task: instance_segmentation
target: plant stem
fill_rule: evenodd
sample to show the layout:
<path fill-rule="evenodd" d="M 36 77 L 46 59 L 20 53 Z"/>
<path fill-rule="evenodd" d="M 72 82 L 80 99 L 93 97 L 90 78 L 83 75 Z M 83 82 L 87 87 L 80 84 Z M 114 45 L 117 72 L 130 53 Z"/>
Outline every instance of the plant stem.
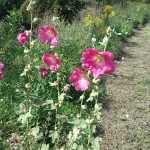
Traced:
<path fill-rule="evenodd" d="M 82 95 L 79 97 L 81 97 L 81 101 L 80 106 L 81 107 L 80 110 L 80 117 L 82 114 L 82 106 L 85 94 L 85 90 Z"/>
<path fill-rule="evenodd" d="M 87 147 L 89 147 L 91 136 L 92 132 L 91 131 L 91 126 L 89 124 L 89 129 L 88 142 Z"/>
<path fill-rule="evenodd" d="M 56 75 L 57 75 L 57 94 L 58 104 L 56 106 L 56 116 L 55 125 L 55 129 L 58 133 L 58 136 L 55 143 L 54 148 L 56 149 L 59 142 L 60 128 L 60 123 L 61 125 L 60 120 L 61 119 L 57 119 L 58 110 L 59 104 L 60 88 L 59 90 L 60 86 L 60 83 L 59 85 L 60 80 L 60 76 L 59 78 L 60 74 L 58 71 Z"/>
<path fill-rule="evenodd" d="M 31 41 L 32 43 L 32 31 L 33 25 L 32 21 L 33 19 L 33 15 L 31 11 L 30 15 L 30 19 L 31 23 L 30 30 L 31 31 L 30 36 L 30 52 L 32 48 Z"/>

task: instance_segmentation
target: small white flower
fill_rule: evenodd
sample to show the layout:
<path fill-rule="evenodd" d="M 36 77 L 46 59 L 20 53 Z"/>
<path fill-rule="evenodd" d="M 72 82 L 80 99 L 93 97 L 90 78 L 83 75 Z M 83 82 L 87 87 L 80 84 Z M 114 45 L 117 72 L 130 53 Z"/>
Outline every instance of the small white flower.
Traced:
<path fill-rule="evenodd" d="M 126 118 L 128 119 L 129 118 L 129 114 L 126 114 Z"/>
<path fill-rule="evenodd" d="M 121 60 L 124 60 L 126 58 L 122 57 Z"/>
<path fill-rule="evenodd" d="M 96 38 L 92 38 L 92 42 L 96 42 Z"/>
<path fill-rule="evenodd" d="M 56 21 L 60 18 L 59 17 L 55 17 L 53 16 L 52 20 L 55 21 Z"/>

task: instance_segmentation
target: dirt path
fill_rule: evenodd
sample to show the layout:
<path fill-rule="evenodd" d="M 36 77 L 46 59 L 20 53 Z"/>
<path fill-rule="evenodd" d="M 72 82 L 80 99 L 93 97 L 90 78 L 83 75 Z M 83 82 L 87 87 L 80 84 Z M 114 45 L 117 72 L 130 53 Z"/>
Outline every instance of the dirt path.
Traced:
<path fill-rule="evenodd" d="M 102 118 L 100 122 L 104 130 L 104 132 L 101 150 L 150 150 L 150 23 L 143 28 L 139 31 L 136 32 L 135 36 L 129 38 L 127 43 L 125 45 L 124 50 L 126 54 L 123 61 L 117 62 L 118 64 L 117 70 L 114 75 L 109 78 L 106 82 L 106 85 L 109 96 L 109 102 L 108 109 L 104 109 Z"/>

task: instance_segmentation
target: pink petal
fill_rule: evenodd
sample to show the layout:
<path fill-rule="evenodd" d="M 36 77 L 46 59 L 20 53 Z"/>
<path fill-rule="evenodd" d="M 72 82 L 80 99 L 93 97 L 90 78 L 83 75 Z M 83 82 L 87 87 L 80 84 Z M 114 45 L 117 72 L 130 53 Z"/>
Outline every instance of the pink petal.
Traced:
<path fill-rule="evenodd" d="M 48 24 L 49 25 L 47 25 L 43 28 L 38 29 L 38 37 L 42 42 L 47 43 L 48 43 L 52 46 L 56 46 L 58 42 L 58 33 L 56 29 L 52 27 Z"/>
<path fill-rule="evenodd" d="M 81 61 L 82 63 L 82 67 L 88 70 L 92 75 L 96 78 L 98 78 L 106 74 L 110 74 L 111 73 L 116 69 L 116 65 L 115 64 L 113 61 L 114 56 L 112 52 L 100 52 L 96 50 L 93 48 L 88 48 L 86 52 L 83 53 Z"/>
<path fill-rule="evenodd" d="M 60 68 L 61 62 L 61 61 L 56 55 L 44 54 L 42 58 L 43 62 L 51 69 L 49 70 L 58 70 Z"/>
<path fill-rule="evenodd" d="M 88 88 L 90 85 L 90 80 L 83 71 L 78 68 L 75 68 L 73 73 L 72 74 L 69 78 L 69 79 L 74 85 L 76 90 L 79 91 L 77 90 L 81 91 L 85 91 L 84 90 L 88 89 Z"/>
<path fill-rule="evenodd" d="M 49 71 L 45 68 L 44 67 L 40 67 L 41 77 L 42 78 L 44 78 L 49 75 Z"/>
<path fill-rule="evenodd" d="M 29 37 L 29 34 L 27 32 L 23 32 L 19 34 L 18 34 L 17 38 L 22 45 L 25 46 L 26 42 Z"/>
<path fill-rule="evenodd" d="M 4 66 L 4 65 L 1 61 L 0 63 L 0 68 L 1 70 Z"/>
<path fill-rule="evenodd" d="M 11 138 L 10 141 L 10 143 L 19 143 L 20 141 L 20 139 L 16 138 Z"/>

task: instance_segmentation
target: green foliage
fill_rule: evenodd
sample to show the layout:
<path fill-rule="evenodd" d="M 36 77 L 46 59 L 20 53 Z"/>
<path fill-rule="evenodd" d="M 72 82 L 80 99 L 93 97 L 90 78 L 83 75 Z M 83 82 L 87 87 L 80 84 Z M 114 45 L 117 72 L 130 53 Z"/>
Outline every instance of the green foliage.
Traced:
<path fill-rule="evenodd" d="M 20 9 L 19 8 L 23 2 L 25 0 L 18 0 L 20 1 L 12 0 L 0 0 L 0 20 L 4 18 L 8 13 L 9 15 L 9 11 L 10 11 L 16 8 L 16 9 Z"/>
<path fill-rule="evenodd" d="M 54 13 L 55 13 L 63 19 L 68 21 L 71 22 L 74 16 L 75 17 L 78 13 L 78 11 L 82 8 L 83 8 L 84 5 L 82 0 L 65 0 L 67 1 L 61 0 L 56 0 L 53 7 Z"/>
<path fill-rule="evenodd" d="M 36 1 L 35 9 L 34 7 L 34 12 L 36 15 L 41 17 L 41 15 L 42 17 L 45 13 L 50 12 L 52 13 L 49 15 L 56 14 L 54 15 L 61 17 L 59 18 L 69 22 L 72 22 L 73 19 L 84 6 L 84 1 L 82 0 L 65 0 L 67 1 L 61 0 L 36 0 L 35 3 Z M 28 0 L 26 0 L 23 4 L 21 8 L 22 13 L 23 12 L 26 12 L 26 8 L 28 4 Z"/>

